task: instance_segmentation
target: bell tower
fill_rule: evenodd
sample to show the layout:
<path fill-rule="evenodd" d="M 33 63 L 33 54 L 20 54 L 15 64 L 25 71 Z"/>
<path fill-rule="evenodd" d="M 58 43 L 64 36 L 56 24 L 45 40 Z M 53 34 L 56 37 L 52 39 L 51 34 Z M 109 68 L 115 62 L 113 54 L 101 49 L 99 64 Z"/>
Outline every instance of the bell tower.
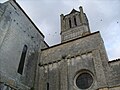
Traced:
<path fill-rule="evenodd" d="M 79 10 L 81 11 L 78 11 L 74 9 L 68 14 L 66 15 L 61 14 L 60 16 L 61 18 L 61 43 L 66 42 L 70 40 L 72 40 L 83 36 L 90 33 L 89 25 L 88 20 L 86 15 L 83 11 L 83 9 L 80 5 Z"/>

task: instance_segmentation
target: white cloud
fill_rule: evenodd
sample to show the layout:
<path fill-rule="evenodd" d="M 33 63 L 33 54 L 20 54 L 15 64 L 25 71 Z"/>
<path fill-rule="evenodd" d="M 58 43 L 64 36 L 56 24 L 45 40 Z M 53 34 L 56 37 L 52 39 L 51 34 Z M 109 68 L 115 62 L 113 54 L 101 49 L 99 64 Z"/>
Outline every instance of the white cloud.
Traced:
<path fill-rule="evenodd" d="M 108 56 L 111 57 L 109 58 L 113 60 L 114 59 L 117 57 L 120 57 L 120 53 L 119 55 L 120 51 L 119 52 L 120 48 L 120 34 L 119 36 L 120 30 L 120 23 L 118 23 L 115 21 L 113 22 L 107 27 L 105 32 L 103 33 L 105 44 L 107 48 L 106 48 L 108 52 Z"/>

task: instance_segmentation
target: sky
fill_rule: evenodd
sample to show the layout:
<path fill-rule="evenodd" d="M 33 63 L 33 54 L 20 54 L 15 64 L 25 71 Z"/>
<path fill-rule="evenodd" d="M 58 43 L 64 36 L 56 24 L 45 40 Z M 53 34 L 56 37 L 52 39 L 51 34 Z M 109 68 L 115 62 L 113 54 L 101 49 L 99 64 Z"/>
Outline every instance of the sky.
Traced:
<path fill-rule="evenodd" d="M 84 11 L 85 12 L 87 16 L 89 21 L 90 27 L 91 32 L 100 31 L 102 37 L 104 41 L 105 46 L 108 56 L 109 60 L 112 60 L 120 58 L 120 19 L 120 0 L 16 0 L 18 3 L 32 20 L 40 30 L 45 36 L 45 41 L 51 46 L 60 43 L 60 15 L 62 14 L 66 15 L 66 14 L 70 13 L 73 8 L 79 11 L 79 7 L 82 6 Z M 1 3 L 7 0 L 0 0 L 0 4 Z"/>

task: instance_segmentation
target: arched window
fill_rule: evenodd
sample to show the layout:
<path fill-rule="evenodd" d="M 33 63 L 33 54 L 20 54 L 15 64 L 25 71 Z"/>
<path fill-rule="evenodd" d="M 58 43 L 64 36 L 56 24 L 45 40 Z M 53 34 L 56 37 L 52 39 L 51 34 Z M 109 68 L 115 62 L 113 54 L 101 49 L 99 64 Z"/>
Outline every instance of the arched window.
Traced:
<path fill-rule="evenodd" d="M 69 17 L 69 27 L 71 28 L 72 27 L 71 23 L 71 19 Z"/>
<path fill-rule="evenodd" d="M 77 26 L 76 17 L 74 15 L 74 22 L 75 26 Z"/>
<path fill-rule="evenodd" d="M 23 50 L 21 56 L 19 65 L 18 70 L 17 72 L 21 74 L 22 76 L 24 65 L 25 59 L 28 47 L 26 46 L 28 45 L 24 45 Z"/>

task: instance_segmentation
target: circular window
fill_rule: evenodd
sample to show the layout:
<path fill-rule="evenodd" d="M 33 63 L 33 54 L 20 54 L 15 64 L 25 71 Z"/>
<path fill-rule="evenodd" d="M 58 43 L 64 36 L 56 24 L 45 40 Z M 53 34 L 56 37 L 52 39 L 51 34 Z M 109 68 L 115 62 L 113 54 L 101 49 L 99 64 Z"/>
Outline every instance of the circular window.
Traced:
<path fill-rule="evenodd" d="M 92 85 L 93 81 L 93 76 L 92 78 L 91 74 L 84 72 L 85 73 L 81 73 L 81 74 L 77 76 L 76 81 L 76 86 L 80 89 L 87 89 L 88 88 Z"/>

